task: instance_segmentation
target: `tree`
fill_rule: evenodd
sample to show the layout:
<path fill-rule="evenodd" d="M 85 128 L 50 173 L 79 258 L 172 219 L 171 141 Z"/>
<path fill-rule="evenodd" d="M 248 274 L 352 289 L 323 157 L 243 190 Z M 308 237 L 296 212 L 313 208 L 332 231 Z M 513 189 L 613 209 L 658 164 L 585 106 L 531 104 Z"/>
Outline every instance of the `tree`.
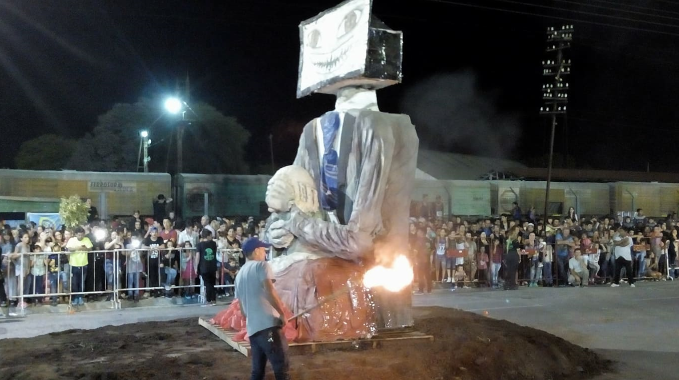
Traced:
<path fill-rule="evenodd" d="M 192 120 L 190 125 L 184 130 L 184 138 L 183 171 L 187 173 L 215 173 L 246 174 L 250 171 L 244 159 L 245 147 L 251 134 L 233 117 L 225 116 L 215 108 L 205 103 L 199 103 L 191 108 L 196 112 L 187 111 L 185 117 Z M 268 150 L 268 146 L 263 148 Z"/>
<path fill-rule="evenodd" d="M 64 224 L 69 228 L 73 228 L 82 225 L 87 221 L 88 213 L 90 208 L 86 203 L 82 201 L 78 195 L 73 195 L 68 198 L 61 198 L 59 213 Z"/>
<path fill-rule="evenodd" d="M 60 170 L 67 167 L 67 164 L 76 145 L 76 140 L 66 138 L 53 134 L 46 134 L 24 142 L 21 146 L 14 161 L 19 169 L 36 170 Z"/>
<path fill-rule="evenodd" d="M 139 151 L 139 132 L 143 129 L 149 130 L 152 141 L 150 170 L 165 172 L 172 169 L 165 162 L 171 163 L 173 168 L 176 161 L 175 131 L 183 115 L 169 115 L 162 108 L 162 99 L 144 99 L 133 104 L 121 103 L 115 105 L 111 110 L 100 116 L 97 124 L 92 133 L 80 139 L 68 165 L 70 169 L 90 171 L 137 171 L 137 162 Z M 203 103 L 191 104 L 194 113 L 187 109 L 184 116 L 192 124 L 185 128 L 183 143 L 184 147 L 183 171 L 198 173 L 247 173 L 247 167 L 243 159 L 245 145 L 250 135 L 233 117 L 226 116 L 210 105 Z"/>

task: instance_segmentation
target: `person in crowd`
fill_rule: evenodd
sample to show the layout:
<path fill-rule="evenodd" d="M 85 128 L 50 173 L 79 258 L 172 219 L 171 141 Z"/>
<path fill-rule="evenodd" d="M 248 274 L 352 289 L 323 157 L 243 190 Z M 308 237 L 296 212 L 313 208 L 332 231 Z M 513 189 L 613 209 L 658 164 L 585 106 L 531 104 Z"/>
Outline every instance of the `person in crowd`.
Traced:
<path fill-rule="evenodd" d="M 194 287 L 194 281 L 197 276 L 197 254 L 191 242 L 187 240 L 182 246 L 180 262 L 180 273 L 182 290 L 182 294 L 187 300 L 195 297 Z"/>
<path fill-rule="evenodd" d="M 164 251 L 165 247 L 165 243 L 162 238 L 158 235 L 158 229 L 155 227 L 151 227 L 149 231 L 151 235 L 144 239 L 142 243 L 142 248 L 147 250 L 147 260 L 148 286 L 152 288 L 161 287 L 160 264 L 161 251 Z M 161 291 L 157 289 L 154 289 L 150 291 L 151 296 L 156 298 L 161 296 Z"/>
<path fill-rule="evenodd" d="M 121 257 L 125 255 L 121 253 L 125 246 L 123 237 L 121 232 L 113 230 L 110 234 L 108 241 L 104 244 L 105 254 L 104 264 L 106 277 L 107 291 L 112 291 L 114 288 L 114 281 L 118 282 L 118 273 L 122 267 L 122 262 Z M 106 301 L 112 301 L 112 293 L 107 295 Z"/>
<path fill-rule="evenodd" d="M 166 251 L 161 251 L 162 261 L 161 265 L 166 277 L 164 284 L 165 291 L 165 295 L 168 299 L 173 297 L 172 285 L 174 285 L 177 274 L 177 270 L 179 267 L 179 252 L 175 245 L 175 241 L 171 239 L 165 240 Z"/>
<path fill-rule="evenodd" d="M 574 253 L 573 257 L 569 261 L 569 283 L 572 286 L 577 286 L 584 287 L 588 286 L 589 282 L 589 270 L 585 259 L 582 254 L 581 248 L 578 247 L 574 248 Z"/>
<path fill-rule="evenodd" d="M 425 230 L 421 228 L 417 228 L 417 236 L 411 244 L 414 251 L 414 256 L 416 259 L 415 265 L 417 269 L 418 283 L 418 291 L 414 294 L 419 295 L 424 294 L 424 292 L 431 293 L 432 289 L 431 266 L 430 251 L 427 245 L 427 240 L 425 236 Z"/>
<path fill-rule="evenodd" d="M 488 270 L 489 260 L 488 249 L 489 245 L 485 244 L 479 246 L 479 250 L 477 275 L 477 279 L 479 284 L 483 284 L 487 287 L 489 283 L 488 278 Z"/>
<path fill-rule="evenodd" d="M 611 287 L 619 287 L 620 283 L 621 269 L 625 269 L 630 287 L 635 287 L 634 280 L 634 274 L 632 268 L 632 262 L 631 251 L 633 243 L 625 227 L 620 227 L 613 239 L 613 244 L 615 248 L 615 260 L 616 265 L 615 270 L 615 276 L 614 281 Z"/>
<path fill-rule="evenodd" d="M 99 216 L 97 208 L 92 204 L 92 200 L 91 198 L 87 198 L 86 200 L 86 204 L 88 208 L 87 224 L 88 223 L 89 224 L 99 220 Z"/>
<path fill-rule="evenodd" d="M 88 252 L 93 249 L 93 245 L 89 238 L 85 237 L 85 230 L 81 227 L 77 227 L 75 231 L 76 236 L 69 239 L 66 247 L 71 253 L 69 259 L 72 275 L 72 288 L 71 290 L 74 295 L 72 300 L 74 306 L 80 306 L 84 305 L 82 292 L 84 292 L 87 273 L 88 259 Z"/>
<path fill-rule="evenodd" d="M 37 295 L 44 295 L 41 297 L 31 297 L 29 303 L 36 305 L 42 305 L 45 292 L 45 281 L 47 256 L 45 254 L 46 250 L 39 241 L 32 246 L 32 255 L 30 255 L 31 269 L 29 277 L 29 287 L 28 294 Z"/>
<path fill-rule="evenodd" d="M 578 215 L 575 210 L 574 207 L 569 207 L 566 217 L 566 219 L 571 220 L 569 221 L 575 222 L 579 221 L 579 219 Z"/>
<path fill-rule="evenodd" d="M 9 301 L 18 295 L 17 288 L 18 285 L 14 267 L 10 256 L 13 252 L 15 244 L 11 231 L 8 229 L 3 229 L 0 239 L 0 245 L 1 261 L 0 270 L 2 270 L 2 280 L 4 284 L 3 290 L 6 294 L 6 299 L 0 300 L 0 307 L 5 307 L 10 303 L 14 305 L 13 301 Z"/>
<path fill-rule="evenodd" d="M 67 255 L 62 253 L 62 247 L 50 238 L 49 237 L 46 241 L 49 248 L 49 252 L 51 252 L 47 257 L 47 280 L 49 283 L 50 294 L 60 293 L 68 290 L 68 283 L 66 279 L 67 274 L 64 270 L 64 265 L 68 262 Z M 57 306 L 58 302 L 58 296 L 51 296 L 50 300 L 51 302 L 51 306 Z"/>
<path fill-rule="evenodd" d="M 499 273 L 503 263 L 504 259 L 504 248 L 501 241 L 500 237 L 495 237 L 491 239 L 492 259 L 491 269 L 492 277 L 492 285 L 495 289 L 499 287 Z"/>
<path fill-rule="evenodd" d="M 162 230 L 159 231 L 159 236 L 163 241 L 172 240 L 177 244 L 178 238 L 177 231 L 173 227 L 172 221 L 168 218 L 164 218 L 162 221 Z"/>
<path fill-rule="evenodd" d="M 456 265 L 453 274 L 453 289 L 466 288 L 470 288 L 466 284 L 470 282 L 467 274 L 464 269 L 464 265 Z"/>
<path fill-rule="evenodd" d="M 197 252 L 198 273 L 202 279 L 205 289 L 206 305 L 216 306 L 216 301 L 215 284 L 216 280 L 217 264 L 216 256 L 217 250 L 216 242 L 212 238 L 212 232 L 205 228 L 201 234 L 203 241 L 199 242 L 196 248 Z"/>
<path fill-rule="evenodd" d="M 506 269 L 504 290 L 518 290 L 518 285 L 516 282 L 516 276 L 520 258 L 518 253 L 519 245 L 519 232 L 517 226 L 513 226 L 508 232 L 505 249 L 506 253 L 505 259 Z"/>
<path fill-rule="evenodd" d="M 173 202 L 172 198 L 166 198 L 163 194 L 159 194 L 153 201 L 153 210 L 154 220 L 158 221 L 162 221 L 166 217 L 169 205 Z"/>
<path fill-rule="evenodd" d="M 446 237 L 447 233 L 445 229 L 441 228 L 435 242 L 435 249 L 434 262 L 435 276 L 434 281 L 451 282 L 451 270 L 447 270 L 447 253 L 449 246 L 448 238 Z M 413 225 L 414 228 L 417 228 Z"/>
<path fill-rule="evenodd" d="M 567 283 L 567 274 L 568 262 L 571 251 L 575 246 L 574 239 L 570 234 L 570 228 L 565 227 L 562 229 L 557 230 L 555 238 L 557 246 L 556 245 L 557 261 L 557 271 L 558 275 L 557 280 L 561 286 L 565 286 Z"/>
<path fill-rule="evenodd" d="M 143 267 L 142 252 L 139 250 L 142 238 L 142 233 L 134 233 L 130 242 L 126 244 L 124 253 L 125 255 L 125 270 L 126 284 L 128 291 L 127 295 L 129 300 L 133 300 L 134 303 L 138 303 L 140 299 L 139 292 L 141 275 L 143 271 Z"/>

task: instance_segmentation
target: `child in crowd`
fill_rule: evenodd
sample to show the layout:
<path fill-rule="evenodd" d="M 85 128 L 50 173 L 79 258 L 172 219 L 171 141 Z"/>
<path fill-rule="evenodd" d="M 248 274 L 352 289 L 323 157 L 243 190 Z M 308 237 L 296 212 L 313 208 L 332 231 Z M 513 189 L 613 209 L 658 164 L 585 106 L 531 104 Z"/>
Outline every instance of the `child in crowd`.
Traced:
<path fill-rule="evenodd" d="M 481 283 L 488 284 L 488 270 L 487 272 L 489 261 L 489 257 L 486 251 L 487 246 L 483 245 L 480 245 L 479 257 L 478 259 L 477 276 L 478 282 Z"/>
<path fill-rule="evenodd" d="M 29 294 L 37 295 L 41 294 L 45 294 L 45 284 L 44 280 L 46 272 L 46 268 L 47 256 L 43 252 L 45 251 L 40 243 L 35 243 L 32 248 L 32 252 L 37 254 L 31 256 L 31 271 L 30 290 Z M 30 299 L 29 303 L 38 304 L 43 304 L 43 297 L 34 297 Z"/>
<path fill-rule="evenodd" d="M 185 299 L 196 298 L 195 292 L 193 287 L 195 278 L 197 277 L 196 264 L 194 257 L 195 252 L 190 241 L 185 241 L 180 260 L 180 268 L 181 286 L 183 287 L 190 286 L 187 288 L 183 288 L 183 295 Z"/>
<path fill-rule="evenodd" d="M 163 270 L 166 276 L 164 285 L 165 291 L 165 295 L 168 299 L 173 297 L 172 285 L 173 287 L 177 275 L 177 271 L 179 260 L 179 250 L 175 247 L 175 243 L 173 239 L 169 239 L 164 242 L 168 250 L 164 251 L 161 251 L 162 257 L 162 261 Z"/>
<path fill-rule="evenodd" d="M 459 288 L 464 288 L 466 289 L 470 287 L 465 284 L 469 282 L 469 280 L 467 274 L 465 273 L 463 264 L 460 264 L 456 265 L 455 270 L 453 274 L 454 283 L 454 287 Z"/>

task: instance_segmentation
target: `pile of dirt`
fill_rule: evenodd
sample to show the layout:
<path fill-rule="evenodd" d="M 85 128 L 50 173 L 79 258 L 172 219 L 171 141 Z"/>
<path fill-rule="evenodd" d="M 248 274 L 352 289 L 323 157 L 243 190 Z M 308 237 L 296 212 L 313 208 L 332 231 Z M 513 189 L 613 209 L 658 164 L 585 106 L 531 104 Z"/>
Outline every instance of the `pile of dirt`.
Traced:
<path fill-rule="evenodd" d="M 294 379 L 359 379 L 363 380 L 466 379 L 482 380 L 519 379 L 587 379 L 607 371 L 611 364 L 594 353 L 545 332 L 453 309 L 433 308 L 416 308 L 416 330 L 436 336 L 434 342 L 392 345 L 377 349 L 345 350 L 291 356 L 291 374 Z M 236 352 L 201 326 L 193 318 L 164 322 L 149 322 L 118 326 L 109 326 L 93 330 L 71 330 L 28 339 L 9 339 L 0 341 L 0 379 L 137 379 L 249 379 L 250 359 Z M 267 379 L 274 378 L 269 368 Z"/>

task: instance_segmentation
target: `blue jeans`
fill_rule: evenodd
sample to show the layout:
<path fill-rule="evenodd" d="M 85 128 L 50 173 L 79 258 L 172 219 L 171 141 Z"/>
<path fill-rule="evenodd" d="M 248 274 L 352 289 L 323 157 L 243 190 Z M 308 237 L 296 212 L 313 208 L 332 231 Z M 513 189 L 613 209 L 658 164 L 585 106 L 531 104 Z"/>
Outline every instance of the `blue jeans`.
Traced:
<path fill-rule="evenodd" d="M 552 276 L 552 262 L 543 262 L 543 272 L 544 284 L 547 285 L 552 285 L 553 281 Z"/>
<path fill-rule="evenodd" d="M 127 287 L 130 288 L 138 288 L 139 286 L 140 273 L 138 272 L 129 272 L 131 273 L 127 273 Z M 128 296 L 138 296 L 139 292 L 139 290 L 128 290 Z"/>
<path fill-rule="evenodd" d="M 177 275 L 177 270 L 173 268 L 167 267 L 164 268 L 164 270 L 166 275 L 165 288 L 170 288 L 173 284 L 174 286 L 175 279 Z"/>
<path fill-rule="evenodd" d="M 62 271 L 60 272 L 50 272 L 48 275 L 48 279 L 50 286 L 50 293 L 54 294 L 58 292 L 58 283 L 60 277 L 61 279 L 63 292 L 67 292 L 66 277 L 66 273 Z M 51 298 L 52 302 L 57 300 L 57 296 L 52 296 Z"/>
<path fill-rule="evenodd" d="M 491 277 L 492 285 L 494 286 L 498 286 L 498 274 L 501 267 L 501 263 L 492 263 L 491 266 Z"/>
<path fill-rule="evenodd" d="M 538 258 L 532 258 L 530 261 L 530 283 L 535 285 L 538 281 L 542 280 L 542 271 L 540 267 L 539 269 L 539 262 Z"/>
<path fill-rule="evenodd" d="M 634 252 L 634 261 L 637 261 L 638 263 L 637 269 L 636 278 L 641 278 L 645 276 L 645 261 L 646 251 L 641 251 L 643 252 Z"/>
<path fill-rule="evenodd" d="M 260 380 L 264 379 L 266 363 L 268 359 L 273 369 L 276 380 L 285 380 L 289 379 L 288 371 L 289 367 L 288 350 L 288 343 L 280 327 L 272 327 L 256 333 L 249 338 L 251 347 L 252 363 L 252 369 L 251 380 Z"/>
<path fill-rule="evenodd" d="M 105 259 L 105 263 L 104 265 L 107 285 L 110 291 L 113 289 L 113 281 L 114 275 L 113 260 L 109 259 Z"/>
<path fill-rule="evenodd" d="M 30 275 L 31 279 L 31 294 L 36 295 L 45 294 L 45 286 L 44 282 L 45 276 L 43 275 L 38 276 L 36 275 Z M 32 298 L 33 301 L 38 302 L 42 302 L 43 298 L 41 296 L 36 298 Z"/>
<path fill-rule="evenodd" d="M 556 257 L 557 261 L 557 265 L 558 275 L 557 279 L 560 281 L 560 285 L 566 285 L 568 282 L 567 271 L 569 267 L 568 261 L 569 259 L 567 255 L 565 256 L 558 256 Z"/>
<path fill-rule="evenodd" d="M 72 287 L 72 292 L 77 293 L 84 292 L 84 286 L 87 275 L 87 265 L 81 267 L 71 266 L 72 275 L 72 279 L 71 283 Z M 73 303 L 83 304 L 83 295 L 82 294 L 78 295 L 75 295 L 73 299 Z"/>

